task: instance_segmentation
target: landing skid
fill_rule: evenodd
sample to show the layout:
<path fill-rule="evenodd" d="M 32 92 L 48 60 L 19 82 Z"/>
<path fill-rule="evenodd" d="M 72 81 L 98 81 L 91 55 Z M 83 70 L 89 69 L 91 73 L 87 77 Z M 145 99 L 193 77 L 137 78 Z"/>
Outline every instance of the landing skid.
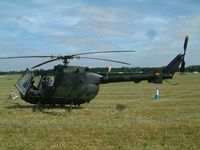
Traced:
<path fill-rule="evenodd" d="M 72 101 L 68 110 L 68 111 L 70 114 L 73 108 L 73 103 Z"/>
<path fill-rule="evenodd" d="M 71 113 L 73 108 L 77 108 L 80 107 L 80 104 L 76 104 L 75 106 L 73 102 L 71 102 L 69 106 L 70 107 L 66 107 L 64 104 L 60 104 L 61 109 L 62 107 L 67 109 L 65 110 L 69 113 Z M 42 107 L 46 105 L 42 104 L 41 105 L 41 101 L 38 101 L 37 104 L 34 105 L 32 110 L 34 111 L 32 112 L 38 112 L 42 111 Z M 55 104 L 51 104 L 48 106 L 52 107 L 56 107 L 56 105 Z"/>
<path fill-rule="evenodd" d="M 33 112 L 41 111 L 41 102 L 39 100 L 37 103 L 33 108 Z"/>

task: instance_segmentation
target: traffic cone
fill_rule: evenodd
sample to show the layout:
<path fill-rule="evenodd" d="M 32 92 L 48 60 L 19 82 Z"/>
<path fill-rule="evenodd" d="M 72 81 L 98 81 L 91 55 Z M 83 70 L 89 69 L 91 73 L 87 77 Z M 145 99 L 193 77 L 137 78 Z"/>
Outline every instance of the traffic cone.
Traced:
<path fill-rule="evenodd" d="M 154 99 L 158 99 L 156 100 L 160 99 L 160 96 L 158 86 L 156 89 L 156 93 Z"/>

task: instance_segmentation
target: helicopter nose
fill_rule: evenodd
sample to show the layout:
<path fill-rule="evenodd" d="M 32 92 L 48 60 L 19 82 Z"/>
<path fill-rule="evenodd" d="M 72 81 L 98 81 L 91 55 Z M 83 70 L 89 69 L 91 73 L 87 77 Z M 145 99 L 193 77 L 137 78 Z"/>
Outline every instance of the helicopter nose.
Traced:
<path fill-rule="evenodd" d="M 88 84 L 86 87 L 85 91 L 87 99 L 87 103 L 88 102 L 92 99 L 97 95 L 99 90 L 99 86 L 95 84 Z"/>
<path fill-rule="evenodd" d="M 90 84 L 94 84 L 98 85 L 100 82 L 100 80 L 101 76 L 97 74 L 93 73 L 87 73 L 87 83 Z"/>

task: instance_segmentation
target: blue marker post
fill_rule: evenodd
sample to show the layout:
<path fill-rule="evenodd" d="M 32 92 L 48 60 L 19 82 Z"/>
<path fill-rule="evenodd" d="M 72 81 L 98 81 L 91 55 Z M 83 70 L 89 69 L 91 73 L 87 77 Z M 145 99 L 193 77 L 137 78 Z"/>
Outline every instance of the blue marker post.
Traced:
<path fill-rule="evenodd" d="M 157 86 L 156 89 L 156 93 L 154 99 L 159 100 L 160 98 L 159 88 Z"/>

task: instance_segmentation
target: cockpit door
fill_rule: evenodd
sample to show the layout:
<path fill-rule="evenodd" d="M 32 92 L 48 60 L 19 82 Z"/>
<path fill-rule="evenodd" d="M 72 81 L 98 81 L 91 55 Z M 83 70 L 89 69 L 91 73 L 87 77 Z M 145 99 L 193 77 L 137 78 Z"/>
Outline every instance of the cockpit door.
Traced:
<path fill-rule="evenodd" d="M 29 88 L 32 80 L 33 78 L 32 74 L 31 73 L 27 73 L 25 74 L 18 80 L 16 84 L 16 88 L 20 91 L 23 96 L 25 96 L 25 95 Z"/>

